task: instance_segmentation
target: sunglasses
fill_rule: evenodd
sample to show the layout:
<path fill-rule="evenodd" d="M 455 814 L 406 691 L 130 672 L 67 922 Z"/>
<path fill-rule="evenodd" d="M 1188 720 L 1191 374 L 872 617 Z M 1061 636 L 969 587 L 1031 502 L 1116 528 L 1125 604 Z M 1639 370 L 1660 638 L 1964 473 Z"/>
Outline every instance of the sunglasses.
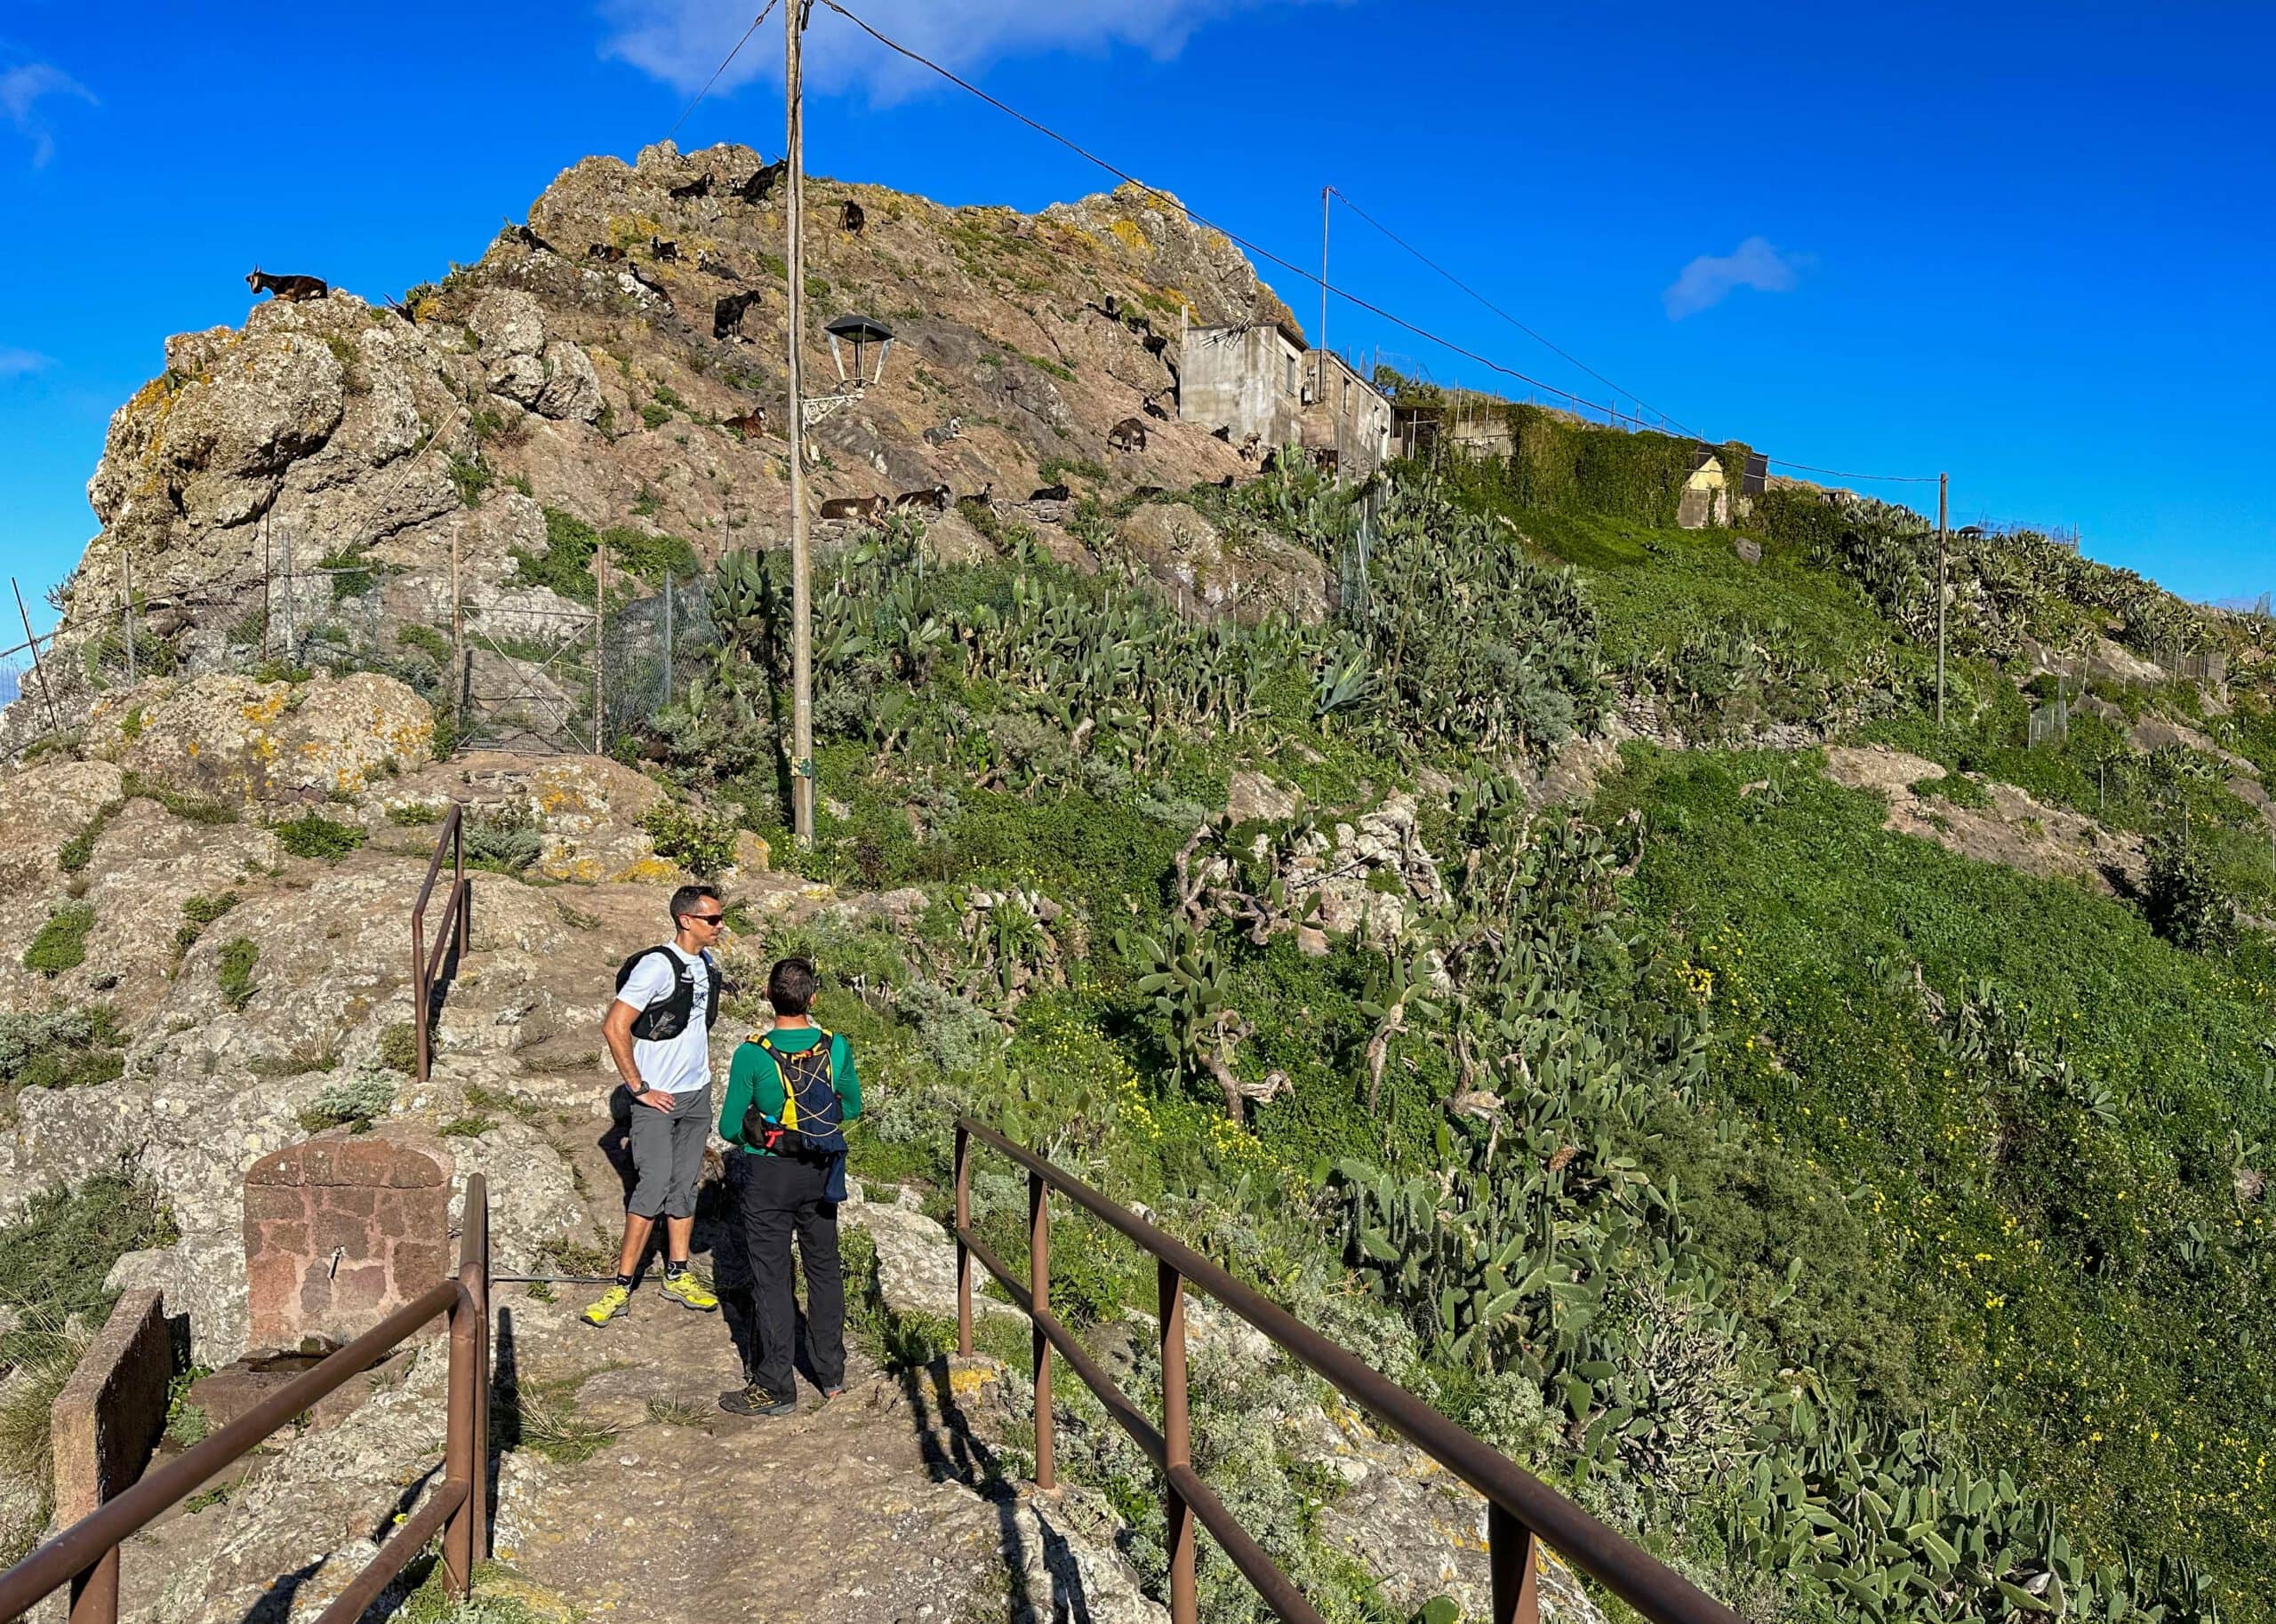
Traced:
<path fill-rule="evenodd" d="M 722 924 L 725 918 L 724 913 L 710 914 L 701 913 L 691 913 L 681 916 L 682 918 L 697 923 L 716 925 Z"/>

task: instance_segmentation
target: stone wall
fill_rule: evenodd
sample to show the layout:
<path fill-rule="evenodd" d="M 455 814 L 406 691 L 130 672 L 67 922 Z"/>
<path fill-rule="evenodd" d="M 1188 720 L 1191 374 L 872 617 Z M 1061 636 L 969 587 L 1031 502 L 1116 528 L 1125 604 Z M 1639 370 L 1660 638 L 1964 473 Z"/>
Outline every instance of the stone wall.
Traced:
<path fill-rule="evenodd" d="M 158 1291 L 145 1289 L 123 1295 L 99 1336 L 90 1344 L 52 1408 L 55 1515 L 60 1526 L 83 1518 L 138 1481 L 165 1426 L 174 1346 Z"/>
<path fill-rule="evenodd" d="M 309 1338 L 328 1345 L 341 1344 L 371 1329 L 397 1308 L 447 1276 L 452 1262 L 448 1220 L 452 1162 L 440 1142 L 410 1129 L 392 1127 L 358 1137 L 341 1131 L 274 1153 L 255 1164 L 245 1179 L 244 1241 L 249 1294 L 249 1347 L 256 1350 L 299 1349 Z"/>

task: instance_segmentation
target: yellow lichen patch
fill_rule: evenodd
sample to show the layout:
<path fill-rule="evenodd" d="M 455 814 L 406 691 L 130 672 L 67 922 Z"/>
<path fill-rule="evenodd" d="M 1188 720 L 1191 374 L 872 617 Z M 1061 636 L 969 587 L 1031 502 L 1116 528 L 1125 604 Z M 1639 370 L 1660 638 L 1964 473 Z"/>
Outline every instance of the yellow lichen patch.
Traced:
<path fill-rule="evenodd" d="M 1000 1372 L 992 1366 L 970 1365 L 958 1365 L 950 1372 L 950 1385 L 951 1396 L 959 1399 L 968 1397 L 995 1384 L 999 1379 Z"/>
<path fill-rule="evenodd" d="M 1118 218 L 1112 221 L 1109 228 L 1114 236 L 1134 251 L 1145 252 L 1150 248 L 1150 240 L 1142 229 L 1133 220 Z"/>
<path fill-rule="evenodd" d="M 262 725 L 273 721 L 283 713 L 289 696 L 289 690 L 281 686 L 275 691 L 265 694 L 241 708 L 241 714 L 244 720 L 255 725 Z"/>
<path fill-rule="evenodd" d="M 613 878 L 620 883 L 646 883 L 677 879 L 679 872 L 675 865 L 659 857 L 650 856 L 639 859 L 619 872 Z"/>

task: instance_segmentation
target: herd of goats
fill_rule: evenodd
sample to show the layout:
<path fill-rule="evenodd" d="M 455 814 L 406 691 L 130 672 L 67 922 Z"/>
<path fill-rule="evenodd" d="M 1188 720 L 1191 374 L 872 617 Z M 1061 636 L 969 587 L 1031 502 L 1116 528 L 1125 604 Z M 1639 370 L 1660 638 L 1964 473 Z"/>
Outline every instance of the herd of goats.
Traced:
<path fill-rule="evenodd" d="M 891 495 L 830 499 L 820 506 L 820 518 L 874 523 L 894 509 L 944 511 L 955 500 L 947 484 Z M 1150 317 L 1109 294 L 1088 308 L 1138 332 L 1147 350 L 1170 365 L 1174 380 L 1141 402 L 1145 416 L 1166 420 L 1171 414 L 1163 399 L 1175 396 L 1175 363 L 1166 359 L 1167 339 L 1153 331 Z M 268 274 L 257 267 L 245 279 L 253 294 L 268 293 L 279 301 L 300 302 L 328 297 L 331 286 L 318 276 Z M 756 289 L 731 292 L 715 301 L 712 334 L 716 340 L 748 342 L 740 331 L 744 314 L 764 296 Z M 617 243 L 596 242 L 588 246 L 585 257 L 616 266 L 671 308 L 670 293 Z M 770 202 L 788 167 L 780 160 L 762 166 L 728 194 L 749 204 Z M 1105 437 L 1109 451 L 1143 452 L 1150 433 L 1143 417 L 1131 416 L 1115 424 Z M 747 441 L 765 434 L 767 418 L 763 408 L 720 420 L 720 426 Z M 668 188 L 670 198 L 683 203 L 709 197 L 717 180 L 709 170 L 696 180 Z M 866 230 L 867 214 L 860 203 L 847 197 L 838 204 L 837 228 L 849 236 Z M 697 251 L 695 268 L 727 283 L 741 284 L 744 278 L 708 250 Z M 525 249 L 567 257 L 531 227 L 509 223 L 509 233 Z M 962 419 L 952 415 L 945 424 L 924 430 L 924 439 L 938 449 L 961 435 Z M 648 246 L 650 262 L 678 262 L 681 257 L 677 241 L 652 235 Z M 1028 504 L 1062 504 L 1072 499 L 1069 486 L 1062 482 L 1036 490 L 1027 500 Z M 406 301 L 386 299 L 384 307 L 408 322 L 415 317 Z M 1252 434 L 1238 449 L 1246 461 L 1259 457 L 1257 436 Z M 993 482 L 971 499 L 985 503 L 993 500 Z M 1141 486 L 1135 495 L 1160 495 L 1160 487 Z M 1214 436 L 1230 443 L 1230 431 L 1220 428 Z M 1234 479 L 1229 475 L 1219 483 L 1229 489 Z M 1264 450 L 1268 467 L 1274 453 Z"/>

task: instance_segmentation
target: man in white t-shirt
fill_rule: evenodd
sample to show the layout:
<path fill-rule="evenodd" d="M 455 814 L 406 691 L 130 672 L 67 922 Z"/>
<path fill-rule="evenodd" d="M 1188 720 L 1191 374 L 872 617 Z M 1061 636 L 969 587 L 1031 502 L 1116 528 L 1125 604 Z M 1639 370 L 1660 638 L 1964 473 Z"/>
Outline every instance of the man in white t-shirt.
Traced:
<path fill-rule="evenodd" d="M 658 1217 L 665 1220 L 666 1254 L 662 1294 L 689 1308 L 713 1312 L 719 1301 L 688 1269 L 696 1196 L 711 1119 L 709 1037 L 718 1013 L 721 976 L 710 950 L 723 932 L 724 908 L 716 887 L 699 884 L 679 887 L 669 901 L 676 933 L 672 941 L 636 954 L 619 971 L 617 994 L 602 1025 L 603 1036 L 630 1099 L 629 1145 L 636 1172 L 614 1283 L 582 1316 L 597 1327 L 628 1311 L 634 1280 Z"/>

